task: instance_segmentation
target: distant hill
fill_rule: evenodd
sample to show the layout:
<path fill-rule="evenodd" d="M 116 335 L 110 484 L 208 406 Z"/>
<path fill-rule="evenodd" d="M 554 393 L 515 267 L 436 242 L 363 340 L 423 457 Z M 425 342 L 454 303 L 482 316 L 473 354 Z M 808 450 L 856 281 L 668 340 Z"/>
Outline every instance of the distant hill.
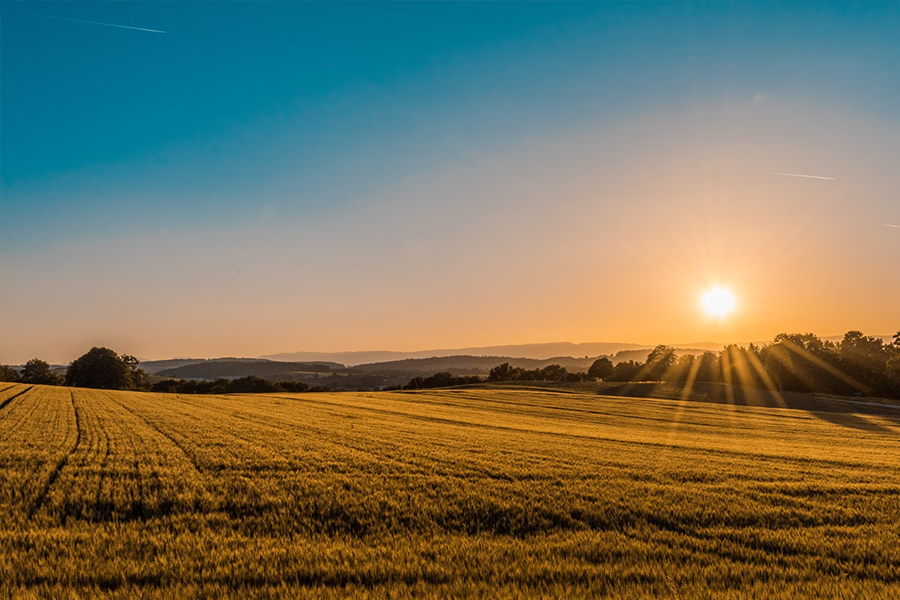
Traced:
<path fill-rule="evenodd" d="M 356 365 L 350 369 L 355 372 L 374 373 L 386 373 L 431 374 L 442 371 L 458 374 L 485 374 L 498 365 L 508 362 L 511 366 L 527 369 L 543 368 L 551 364 L 557 364 L 572 372 L 585 372 L 600 355 L 581 358 L 569 356 L 557 356 L 544 359 L 518 358 L 507 356 L 486 356 L 456 355 L 454 356 L 437 356 L 425 358 L 413 358 Z M 630 360 L 644 362 L 653 348 L 641 348 L 634 350 L 623 350 L 610 357 L 613 364 Z M 676 348 L 676 354 L 701 354 L 706 350 L 695 348 Z"/>
<path fill-rule="evenodd" d="M 303 363 L 262 360 L 228 359 L 214 359 L 156 371 L 155 375 L 183 379 L 197 379 L 212 380 L 220 378 L 232 378 L 248 376 L 255 376 L 263 378 L 272 378 L 280 375 L 286 379 L 290 379 L 299 374 L 320 373 L 331 373 L 335 371 L 346 371 L 346 367 L 342 364 L 330 362 Z"/>
<path fill-rule="evenodd" d="M 200 363 L 205 361 L 207 359 L 168 359 L 170 360 L 141 361 L 138 366 L 148 374 L 155 374 L 163 370 Z"/>
<path fill-rule="evenodd" d="M 286 361 L 336 361 L 350 366 L 411 359 L 459 356 L 504 357 L 526 358 L 542 360 L 565 356 L 572 357 L 584 357 L 614 354 L 622 350 L 641 349 L 649 346 L 630 343 L 605 342 L 576 344 L 567 342 L 552 343 L 475 347 L 452 349 L 439 349 L 407 352 L 397 351 L 372 351 L 327 353 L 313 352 L 298 352 L 267 355 L 261 358 Z M 714 349 L 721 349 L 722 344 L 714 344 Z"/>
<path fill-rule="evenodd" d="M 153 361 L 141 361 L 139 367 L 149 374 L 157 374 L 164 370 L 203 363 L 216 363 L 220 362 L 235 363 L 248 363 L 271 362 L 263 358 L 254 358 L 222 357 L 223 358 L 207 359 L 188 358 L 186 359 L 173 359 Z"/>
<path fill-rule="evenodd" d="M 565 367 L 571 371 L 586 371 L 596 358 L 555 357 L 541 360 L 528 358 L 517 358 L 501 356 L 481 356 L 460 355 L 456 356 L 435 357 L 389 361 L 352 366 L 353 372 L 378 373 L 388 373 L 431 374 L 443 371 L 459 374 L 488 374 L 494 367 L 507 362 L 512 366 L 529 369 L 542 368 L 550 364 L 558 364 Z"/>
<path fill-rule="evenodd" d="M 355 372 L 366 374 L 381 373 L 421 375 L 447 371 L 457 374 L 486 374 L 494 367 L 505 362 L 517 367 L 530 369 L 541 368 L 549 364 L 559 364 L 571 371 L 585 371 L 598 356 L 609 356 L 614 363 L 630 360 L 644 361 L 654 345 L 612 342 L 580 343 L 559 342 L 547 343 L 428 350 L 407 352 L 399 351 L 305 352 L 281 353 L 256 358 L 176 359 L 140 362 L 140 367 L 152 375 L 203 379 L 252 375 L 269 378 L 297 372 L 320 373 L 337 370 L 345 373 L 348 364 Z M 678 354 L 699 354 L 705 351 L 720 351 L 725 345 L 717 342 L 692 342 L 683 344 L 671 344 Z M 253 368 L 248 363 L 271 363 L 283 365 L 274 370 L 269 366 Z M 828 336 L 821 339 L 839 342 L 844 336 Z M 197 369 L 177 370 L 196 365 L 209 365 Z M 325 365 L 327 369 L 314 370 L 310 365 Z M 890 342 L 891 336 L 876 336 Z M 228 363 L 216 368 L 215 363 Z M 754 342 L 760 345 L 771 341 Z"/>

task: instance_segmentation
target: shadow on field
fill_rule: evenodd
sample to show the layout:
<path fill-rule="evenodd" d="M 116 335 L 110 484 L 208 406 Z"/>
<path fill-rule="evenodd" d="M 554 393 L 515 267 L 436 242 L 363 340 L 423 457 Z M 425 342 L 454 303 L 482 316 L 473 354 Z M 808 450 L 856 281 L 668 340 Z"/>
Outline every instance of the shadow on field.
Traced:
<path fill-rule="evenodd" d="M 898 435 L 899 432 L 893 428 L 883 426 L 855 413 L 817 412 L 812 412 L 815 416 L 822 420 L 846 427 L 866 431 Z M 887 418 L 892 421 L 896 421 L 896 419 Z M 900 421 L 895 424 L 900 427 Z"/>
<path fill-rule="evenodd" d="M 803 410 L 824 421 L 852 429 L 900 436 L 900 430 L 871 421 L 867 416 L 875 416 L 888 421 L 900 429 L 900 405 L 877 402 L 822 395 L 790 392 L 776 393 L 770 391 L 715 383 L 697 382 L 687 393 L 683 386 L 662 383 L 643 382 L 607 385 L 598 390 L 600 395 L 626 397 L 643 397 L 682 400 L 739 406 Z"/>

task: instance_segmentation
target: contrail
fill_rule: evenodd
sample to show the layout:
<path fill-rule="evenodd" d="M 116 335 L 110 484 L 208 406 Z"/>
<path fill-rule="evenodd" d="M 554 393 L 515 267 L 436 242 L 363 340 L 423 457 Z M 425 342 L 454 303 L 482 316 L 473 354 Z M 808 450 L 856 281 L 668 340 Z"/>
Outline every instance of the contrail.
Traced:
<path fill-rule="evenodd" d="M 900 228 L 900 225 L 894 224 L 885 223 L 881 223 L 881 225 L 888 227 L 895 228 Z"/>
<path fill-rule="evenodd" d="M 163 34 L 167 32 L 159 30 L 116 24 L 77 19 L 57 16 L 46 15 L 31 13 L 20 13 L 36 17 L 60 20 L 72 22 L 98 25 L 148 32 Z"/>
<path fill-rule="evenodd" d="M 792 173 L 770 172 L 769 174 L 782 176 L 786 176 L 806 178 L 816 179 L 823 180 L 835 180 L 835 178 L 831 177 L 801 174 Z"/>

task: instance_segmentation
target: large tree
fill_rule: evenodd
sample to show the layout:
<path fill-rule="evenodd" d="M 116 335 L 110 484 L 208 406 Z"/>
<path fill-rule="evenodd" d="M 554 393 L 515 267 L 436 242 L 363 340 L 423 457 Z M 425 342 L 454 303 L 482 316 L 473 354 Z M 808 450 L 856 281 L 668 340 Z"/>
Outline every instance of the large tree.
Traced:
<path fill-rule="evenodd" d="M 893 349 L 891 358 L 886 362 L 886 374 L 888 378 L 896 387 L 895 392 L 900 393 L 900 332 L 898 332 L 893 337 L 893 342 L 890 347 Z"/>
<path fill-rule="evenodd" d="M 504 363 L 492 369 L 491 370 L 488 377 L 488 381 L 494 382 L 495 381 L 508 381 L 518 379 L 519 375 L 519 369 L 510 366 L 509 363 Z"/>
<path fill-rule="evenodd" d="M 600 357 L 592 363 L 588 371 L 588 376 L 600 379 L 605 379 L 614 373 L 614 365 L 608 357 Z"/>
<path fill-rule="evenodd" d="M 650 352 L 644 366 L 644 372 L 641 379 L 652 381 L 660 381 L 666 378 L 669 370 L 675 363 L 677 359 L 674 348 L 664 345 L 658 345 Z"/>
<path fill-rule="evenodd" d="M 847 366 L 855 370 L 860 370 L 878 373 L 884 371 L 885 365 L 891 354 L 891 346 L 886 344 L 879 338 L 864 335 L 861 331 L 854 330 L 846 333 L 839 347 L 840 356 Z"/>
<path fill-rule="evenodd" d="M 25 383 L 48 385 L 59 385 L 63 382 L 60 377 L 52 373 L 50 364 L 38 358 L 35 358 L 28 361 L 23 368 L 21 374 L 21 381 Z"/>
<path fill-rule="evenodd" d="M 119 389 L 123 390 L 134 389 L 136 383 L 140 384 L 142 379 L 143 371 L 137 368 L 137 360 L 127 355 L 120 357 L 115 351 L 102 347 L 95 347 L 71 363 L 66 374 L 66 384 L 71 386 L 104 389 Z"/>

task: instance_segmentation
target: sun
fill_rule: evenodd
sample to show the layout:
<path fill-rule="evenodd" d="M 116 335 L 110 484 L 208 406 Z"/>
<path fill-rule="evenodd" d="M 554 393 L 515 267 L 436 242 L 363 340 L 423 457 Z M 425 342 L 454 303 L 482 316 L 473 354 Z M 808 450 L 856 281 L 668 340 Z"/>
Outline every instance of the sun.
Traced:
<path fill-rule="evenodd" d="M 708 316 L 718 318 L 723 318 L 733 311 L 736 304 L 734 295 L 729 289 L 718 286 L 715 286 L 706 291 L 702 296 L 701 303 L 704 310 Z"/>

